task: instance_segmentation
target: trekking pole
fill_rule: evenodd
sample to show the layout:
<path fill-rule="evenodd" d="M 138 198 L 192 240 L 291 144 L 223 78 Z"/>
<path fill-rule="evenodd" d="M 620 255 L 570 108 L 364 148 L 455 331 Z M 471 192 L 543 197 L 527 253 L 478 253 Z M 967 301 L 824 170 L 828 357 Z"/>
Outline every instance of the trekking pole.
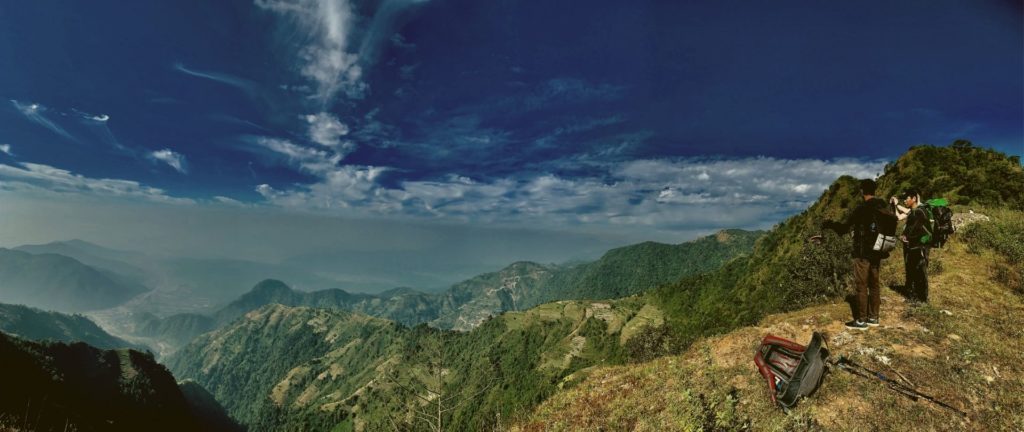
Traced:
<path fill-rule="evenodd" d="M 843 359 L 839 359 L 841 360 L 834 363 L 837 367 L 850 373 L 867 379 L 878 379 L 882 381 L 883 385 L 887 385 L 888 388 L 901 394 L 909 398 L 914 401 L 918 401 L 919 397 L 914 391 L 899 386 L 894 382 L 881 374 L 877 374 L 859 369 L 854 365 L 843 361 Z"/>
<path fill-rule="evenodd" d="M 966 413 L 931 396 L 922 393 L 901 383 L 888 378 L 885 375 L 867 368 L 843 356 L 841 356 L 834 364 L 841 369 L 859 376 L 867 378 L 876 378 L 889 386 L 893 390 L 910 398 L 916 402 L 919 398 L 924 399 L 939 406 L 950 410 L 964 417 L 968 417 Z"/>

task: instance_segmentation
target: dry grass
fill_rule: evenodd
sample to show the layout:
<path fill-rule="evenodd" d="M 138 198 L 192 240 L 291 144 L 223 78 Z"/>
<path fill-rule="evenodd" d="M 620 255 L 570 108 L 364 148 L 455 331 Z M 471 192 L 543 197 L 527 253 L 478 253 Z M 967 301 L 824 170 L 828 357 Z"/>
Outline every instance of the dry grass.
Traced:
<path fill-rule="evenodd" d="M 1024 357 L 1020 348 L 1024 339 L 1024 300 L 991 275 L 991 264 L 1001 259 L 990 251 L 970 252 L 960 241 L 952 241 L 946 249 L 933 251 L 938 272 L 931 277 L 931 304 L 913 307 L 893 289 L 883 288 L 882 326 L 864 332 L 846 330 L 841 324 L 851 316 L 846 303 L 817 306 L 795 312 L 766 317 L 758 326 L 739 329 L 728 334 L 698 341 L 684 355 L 661 358 L 648 363 L 614 367 L 595 368 L 573 377 L 573 384 L 538 407 L 530 418 L 511 429 L 523 431 L 613 430 L 618 431 L 701 430 L 1024 430 Z M 766 385 L 753 364 L 753 353 L 764 334 L 774 334 L 806 343 L 815 330 L 828 334 L 833 358 L 845 356 L 891 377 L 901 373 L 921 391 L 968 413 L 967 418 L 923 401 L 915 402 L 884 387 L 880 381 L 857 377 L 838 370 L 830 371 L 819 391 L 787 414 L 770 404 Z M 902 284 L 902 263 L 897 256 L 888 260 L 882 270 L 883 285 Z"/>

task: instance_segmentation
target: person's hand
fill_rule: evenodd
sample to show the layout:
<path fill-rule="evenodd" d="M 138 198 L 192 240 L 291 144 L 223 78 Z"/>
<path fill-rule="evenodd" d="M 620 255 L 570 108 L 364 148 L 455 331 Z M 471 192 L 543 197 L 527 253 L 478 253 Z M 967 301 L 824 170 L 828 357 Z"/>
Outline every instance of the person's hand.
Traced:
<path fill-rule="evenodd" d="M 896 196 L 892 196 L 889 201 L 890 204 L 895 205 L 899 205 L 899 200 Z"/>

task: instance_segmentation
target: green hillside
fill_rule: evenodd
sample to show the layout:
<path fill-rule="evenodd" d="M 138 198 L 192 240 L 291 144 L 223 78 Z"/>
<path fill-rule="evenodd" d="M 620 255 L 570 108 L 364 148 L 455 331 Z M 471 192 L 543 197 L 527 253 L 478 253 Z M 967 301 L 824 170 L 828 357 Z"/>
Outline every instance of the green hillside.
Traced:
<path fill-rule="evenodd" d="M 602 300 L 630 296 L 666 283 L 713 270 L 735 257 L 749 252 L 757 238 L 764 234 L 759 231 L 725 230 L 713 235 L 676 245 L 653 242 L 646 242 L 611 250 L 595 261 L 569 266 L 548 266 L 527 262 L 516 263 L 498 272 L 484 274 L 458 284 L 447 291 L 440 316 L 432 324 L 438 327 L 465 331 L 473 328 L 488 317 L 507 311 L 523 310 L 547 302 L 579 299 Z"/>
<path fill-rule="evenodd" d="M 202 336 L 166 361 L 177 377 L 196 381 L 213 394 L 233 416 L 257 430 L 278 430 L 299 425 L 320 425 L 313 430 L 324 430 L 324 425 L 340 422 L 346 411 L 346 401 L 368 383 L 378 377 L 377 370 L 395 354 L 406 331 L 396 323 L 355 313 L 332 309 L 291 308 L 279 305 L 270 305 L 252 312 L 225 328 Z"/>
<path fill-rule="evenodd" d="M 130 350 L 100 350 L 83 343 L 64 344 L 31 342 L 0 333 L 0 381 L 4 384 L 0 396 L 0 430 L 65 431 L 181 431 L 185 430 L 206 431 L 220 430 L 214 425 L 205 423 L 191 414 L 188 402 L 170 373 L 149 355 Z"/>
<path fill-rule="evenodd" d="M 222 329 L 202 336 L 167 360 L 177 377 L 191 379 L 209 389 L 232 414 L 256 430 L 292 429 L 303 425 L 314 430 L 328 430 L 343 423 L 360 430 L 388 429 L 390 422 L 413 423 L 408 407 L 416 404 L 422 394 L 408 390 L 418 383 L 428 382 L 452 398 L 449 424 L 457 430 L 476 430 L 494 424 L 496 418 L 508 417 L 539 402 L 555 391 L 555 383 L 576 370 L 593 365 L 625 361 L 621 343 L 638 327 L 658 321 L 657 311 L 643 310 L 639 303 L 626 301 L 615 303 L 566 301 L 541 305 L 526 311 L 505 313 L 466 333 L 441 331 L 422 325 L 410 328 L 369 316 L 337 310 L 265 306 Z M 444 370 L 436 381 L 421 379 L 432 362 Z M 433 344 L 435 352 L 422 348 Z"/>
<path fill-rule="evenodd" d="M 647 242 L 610 250 L 600 260 L 580 265 L 555 278 L 551 285 L 562 289 L 554 289 L 537 299 L 536 303 L 568 298 L 604 299 L 625 297 L 643 292 L 650 288 L 691 276 L 717 269 L 724 263 L 740 255 L 749 253 L 755 242 L 765 232 L 728 229 L 693 241 L 675 245 L 652 242 Z M 555 296 L 560 298 L 547 298 Z"/>
<path fill-rule="evenodd" d="M 0 331 L 11 335 L 30 340 L 49 340 L 65 342 L 83 342 L 101 349 L 127 348 L 144 349 L 107 333 L 88 318 L 80 315 L 68 315 L 55 312 L 50 312 L 19 305 L 0 304 Z"/>
<path fill-rule="evenodd" d="M 269 304 L 281 304 L 293 306 L 340 309 L 360 312 L 370 315 L 389 319 L 406 324 L 414 324 L 426 321 L 436 315 L 436 301 L 431 295 L 411 290 L 401 291 L 391 291 L 383 295 L 375 295 L 356 293 L 349 293 L 340 289 L 332 289 L 309 292 L 295 291 L 279 280 L 264 280 L 255 286 L 252 290 L 215 313 L 214 317 L 218 325 L 226 324 L 248 312 Z"/>

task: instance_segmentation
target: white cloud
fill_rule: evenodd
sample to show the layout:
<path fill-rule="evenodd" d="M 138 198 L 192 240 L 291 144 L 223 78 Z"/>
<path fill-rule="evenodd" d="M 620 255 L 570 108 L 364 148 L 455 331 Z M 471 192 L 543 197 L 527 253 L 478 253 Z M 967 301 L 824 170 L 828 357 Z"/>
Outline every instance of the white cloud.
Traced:
<path fill-rule="evenodd" d="M 255 189 L 255 191 L 265 198 L 269 200 L 273 198 L 278 192 L 274 188 L 267 184 L 259 184 Z"/>
<path fill-rule="evenodd" d="M 7 144 L 0 144 L 0 152 L 4 153 L 10 156 L 14 156 L 11 150 L 11 145 Z"/>
<path fill-rule="evenodd" d="M 169 149 L 164 149 L 151 152 L 146 156 L 152 160 L 165 163 L 180 173 L 184 174 L 188 174 L 188 168 L 187 161 L 184 155 Z"/>
<path fill-rule="evenodd" d="M 642 227 L 652 230 L 707 229 L 729 227 L 763 228 L 807 207 L 839 176 L 873 177 L 884 165 L 883 161 L 747 158 L 712 160 L 636 160 L 617 164 L 601 177 L 567 178 L 548 173 L 520 178 L 503 178 L 484 182 L 453 174 L 431 181 L 407 181 L 390 187 L 380 184 L 379 177 L 387 168 L 374 167 L 337 166 L 317 171 L 319 181 L 309 185 L 300 185 L 278 190 L 262 184 L 256 189 L 271 203 L 287 207 L 310 209 L 346 209 L 346 214 L 424 217 L 468 221 L 536 224 L 542 226 L 612 225 Z"/>
<path fill-rule="evenodd" d="M 330 148 L 343 157 L 354 150 L 354 144 L 348 141 L 343 141 L 342 138 L 348 134 L 349 130 L 348 126 L 343 123 L 330 113 L 324 112 L 316 114 L 305 115 L 305 119 L 309 124 L 309 136 L 312 141 L 323 146 Z"/>
<path fill-rule="evenodd" d="M 78 142 L 74 137 L 63 128 L 45 116 L 44 114 L 47 110 L 46 106 L 36 103 L 23 103 L 12 99 L 10 101 L 20 113 L 30 120 L 48 129 L 54 133 L 71 141 Z"/>
<path fill-rule="evenodd" d="M 258 147 L 269 151 L 276 156 L 283 156 L 286 162 L 304 172 L 318 176 L 323 177 L 333 170 L 338 168 L 342 156 L 334 152 L 307 147 L 295 144 L 288 140 L 269 137 L 256 137 L 252 140 Z"/>
<path fill-rule="evenodd" d="M 403 11 L 416 4 L 425 3 L 425 0 L 387 0 L 380 2 L 370 18 L 357 16 L 355 4 L 348 0 L 253 0 L 256 6 L 288 18 L 289 31 L 282 33 L 294 36 L 288 43 L 301 46 L 298 50 L 299 70 L 302 76 L 310 81 L 314 88 L 311 96 L 323 106 L 327 105 L 340 93 L 351 99 L 362 99 L 368 91 L 368 86 L 363 80 L 363 69 L 375 62 L 380 47 L 390 42 L 409 46 L 402 38 L 395 39 L 395 22 Z"/>
<path fill-rule="evenodd" d="M 360 98 L 365 94 L 366 86 L 362 81 L 362 68 L 357 54 L 348 52 L 351 34 L 357 17 L 348 1 L 338 0 L 254 0 L 257 6 L 289 17 L 294 20 L 295 31 L 302 35 L 299 39 L 309 43 L 298 52 L 302 63 L 301 74 L 316 85 L 315 97 L 324 104 L 329 101 L 340 91 L 352 98 Z"/>
<path fill-rule="evenodd" d="M 179 198 L 167 195 L 165 191 L 133 181 L 116 179 L 99 179 L 87 177 L 65 170 L 42 164 L 23 163 L 18 167 L 0 163 L 0 190 L 26 193 L 31 195 L 48 194 L 73 195 L 99 197 L 141 199 L 149 201 L 180 204 L 193 203 L 191 199 Z"/>

